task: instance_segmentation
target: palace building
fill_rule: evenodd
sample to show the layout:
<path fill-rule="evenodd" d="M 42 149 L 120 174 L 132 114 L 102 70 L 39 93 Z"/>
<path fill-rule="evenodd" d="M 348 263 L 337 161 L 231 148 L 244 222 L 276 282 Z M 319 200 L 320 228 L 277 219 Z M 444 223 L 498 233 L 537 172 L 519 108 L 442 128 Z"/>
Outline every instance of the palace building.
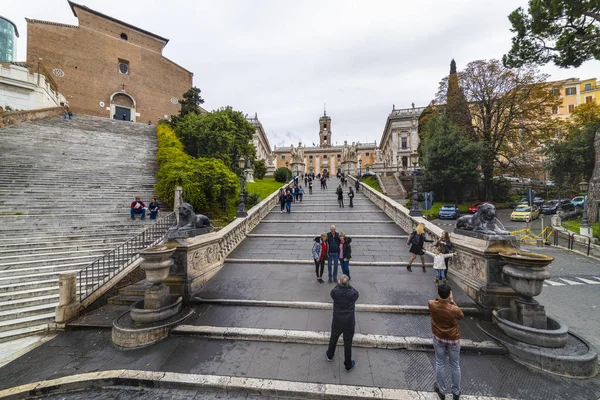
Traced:
<path fill-rule="evenodd" d="M 294 145 L 287 147 L 279 147 L 275 146 L 273 152 L 275 168 L 286 167 L 291 169 L 293 174 L 314 173 L 328 173 L 335 176 L 339 172 L 348 173 L 342 169 L 343 153 L 345 147 L 340 145 L 333 145 L 331 117 L 325 113 L 319 119 L 319 146 L 305 147 L 300 143 L 298 145 L 303 151 L 303 162 L 305 166 L 304 171 L 298 171 L 292 170 L 292 151 L 294 149 Z M 371 169 L 375 160 L 376 141 L 372 143 L 355 143 L 357 160 L 363 172 Z M 348 143 L 346 147 L 351 146 Z"/>
<path fill-rule="evenodd" d="M 27 63 L 31 72 L 40 72 L 47 76 L 51 75 L 59 92 L 65 96 L 71 109 L 76 113 L 134 121 L 155 123 L 160 119 L 178 113 L 180 109 L 179 99 L 193 84 L 193 73 L 163 56 L 162 52 L 169 40 L 163 37 L 78 4 L 68 1 L 72 11 L 79 21 L 78 26 L 31 19 L 27 19 Z"/>

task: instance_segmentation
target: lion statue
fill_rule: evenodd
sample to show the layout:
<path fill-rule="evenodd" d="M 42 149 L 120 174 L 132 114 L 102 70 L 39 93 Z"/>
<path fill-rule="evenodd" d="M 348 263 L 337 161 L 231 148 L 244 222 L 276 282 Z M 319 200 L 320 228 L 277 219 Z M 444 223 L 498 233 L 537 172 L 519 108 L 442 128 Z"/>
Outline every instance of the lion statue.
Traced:
<path fill-rule="evenodd" d="M 199 214 L 198 215 L 194 213 L 193 208 L 189 203 L 183 203 L 178 207 L 179 218 L 179 222 L 176 229 L 189 229 L 206 228 L 211 226 L 210 221 L 205 215 Z"/>
<path fill-rule="evenodd" d="M 466 215 L 459 218 L 456 225 L 456 228 L 490 235 L 509 235 L 510 233 L 504 229 L 496 217 L 496 211 L 495 206 L 489 203 L 484 203 L 479 207 L 477 212 L 473 215 Z"/>

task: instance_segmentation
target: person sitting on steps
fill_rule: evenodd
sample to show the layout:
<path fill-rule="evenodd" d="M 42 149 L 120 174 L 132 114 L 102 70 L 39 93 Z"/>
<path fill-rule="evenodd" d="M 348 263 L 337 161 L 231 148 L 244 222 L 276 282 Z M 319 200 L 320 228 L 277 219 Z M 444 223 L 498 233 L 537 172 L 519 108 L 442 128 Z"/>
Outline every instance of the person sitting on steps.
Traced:
<path fill-rule="evenodd" d="M 146 207 L 144 203 L 141 200 L 139 196 L 136 196 L 134 200 L 131 204 L 130 211 L 131 219 L 134 220 L 135 218 L 135 214 L 141 214 L 141 219 L 143 220 L 145 219 Z"/>
<path fill-rule="evenodd" d="M 148 208 L 150 212 L 150 218 L 151 220 L 155 220 L 157 217 L 160 207 L 159 203 L 157 202 L 156 198 L 153 198 L 151 203 L 149 204 Z"/>

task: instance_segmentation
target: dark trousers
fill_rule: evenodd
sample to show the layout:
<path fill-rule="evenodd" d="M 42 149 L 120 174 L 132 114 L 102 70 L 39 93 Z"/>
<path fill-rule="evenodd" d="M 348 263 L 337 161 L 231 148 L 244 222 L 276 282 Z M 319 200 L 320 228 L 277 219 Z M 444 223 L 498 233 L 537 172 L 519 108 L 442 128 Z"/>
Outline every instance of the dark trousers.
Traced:
<path fill-rule="evenodd" d="M 321 278 L 323 274 L 325 262 L 325 259 L 320 260 L 316 259 L 314 260 L 315 264 L 315 269 L 317 278 Z"/>
<path fill-rule="evenodd" d="M 299 198 L 299 202 L 302 202 L 303 194 L 299 194 L 298 196 Z"/>
<path fill-rule="evenodd" d="M 349 207 L 353 208 L 353 198 L 350 198 L 350 202 Z"/>
<path fill-rule="evenodd" d="M 284 211 L 285 207 L 285 202 L 280 202 L 280 207 L 281 211 Z"/>
<path fill-rule="evenodd" d="M 327 355 L 330 359 L 334 356 L 338 340 L 341 334 L 343 335 L 344 349 L 344 364 L 347 370 L 352 367 L 352 342 L 355 328 L 353 323 L 338 323 L 334 320 L 332 323 L 331 333 Z"/>
<path fill-rule="evenodd" d="M 141 214 L 141 219 L 145 219 L 146 209 L 144 208 L 139 209 L 135 209 L 131 208 L 130 211 L 130 213 L 131 219 L 135 219 L 135 214 Z"/>

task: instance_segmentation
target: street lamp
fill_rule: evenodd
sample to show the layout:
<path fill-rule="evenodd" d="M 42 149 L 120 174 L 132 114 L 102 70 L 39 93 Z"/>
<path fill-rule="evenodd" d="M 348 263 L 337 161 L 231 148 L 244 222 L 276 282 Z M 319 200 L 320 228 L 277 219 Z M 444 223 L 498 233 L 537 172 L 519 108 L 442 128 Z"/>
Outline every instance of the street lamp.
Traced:
<path fill-rule="evenodd" d="M 582 216 L 582 221 L 581 228 L 589 228 L 590 226 L 587 213 L 587 192 L 589 184 L 585 181 L 583 181 L 578 184 L 580 191 L 584 193 L 583 209 Z"/>
<path fill-rule="evenodd" d="M 359 161 L 359 174 L 358 178 L 360 179 L 362 175 L 362 158 L 360 158 Z"/>
<path fill-rule="evenodd" d="M 416 153 L 411 154 L 411 158 L 413 170 L 412 169 L 413 177 L 413 199 L 411 208 L 409 214 L 411 216 L 417 216 L 422 217 L 422 212 L 419 205 L 418 201 L 417 184 L 417 176 L 418 168 L 417 170 L 418 160 L 418 154 Z"/>
<path fill-rule="evenodd" d="M 246 160 L 242 155 L 238 161 L 238 165 L 241 171 L 240 180 L 240 195 L 237 213 L 236 212 L 236 217 L 240 218 L 244 218 L 248 216 L 248 214 L 245 208 L 243 193 L 244 193 L 244 185 L 245 181 L 244 170 L 246 164 Z"/>

